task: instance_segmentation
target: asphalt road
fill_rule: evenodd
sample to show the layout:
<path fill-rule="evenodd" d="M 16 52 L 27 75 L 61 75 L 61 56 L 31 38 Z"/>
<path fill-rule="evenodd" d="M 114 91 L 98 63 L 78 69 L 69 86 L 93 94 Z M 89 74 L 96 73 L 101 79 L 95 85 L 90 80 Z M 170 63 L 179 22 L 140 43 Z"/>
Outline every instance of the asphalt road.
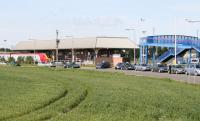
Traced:
<path fill-rule="evenodd" d="M 160 78 L 168 78 L 172 80 L 188 83 L 193 84 L 200 84 L 200 76 L 194 76 L 183 74 L 174 74 L 162 73 L 154 72 L 146 71 L 142 71 L 126 70 L 116 70 L 112 68 L 106 69 L 96 69 L 93 67 L 82 67 L 82 69 L 93 70 L 100 71 L 113 72 L 117 72 L 124 73 L 128 75 L 143 76 L 149 77 Z"/>

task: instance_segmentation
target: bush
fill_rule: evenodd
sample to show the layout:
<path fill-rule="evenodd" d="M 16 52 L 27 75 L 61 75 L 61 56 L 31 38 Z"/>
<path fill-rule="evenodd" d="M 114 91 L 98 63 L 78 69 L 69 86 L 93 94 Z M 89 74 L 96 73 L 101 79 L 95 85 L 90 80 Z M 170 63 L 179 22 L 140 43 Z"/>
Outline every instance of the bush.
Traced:
<path fill-rule="evenodd" d="M 8 59 L 8 63 L 15 63 L 15 61 L 14 57 L 9 57 Z"/>
<path fill-rule="evenodd" d="M 4 57 L 0 57 L 0 62 L 6 62 L 6 61 Z"/>
<path fill-rule="evenodd" d="M 20 56 L 17 58 L 17 63 L 20 64 L 24 63 L 25 61 L 24 57 Z"/>
<path fill-rule="evenodd" d="M 27 56 L 25 60 L 25 63 L 28 64 L 33 64 L 34 59 L 32 58 L 34 57 L 28 56 Z"/>

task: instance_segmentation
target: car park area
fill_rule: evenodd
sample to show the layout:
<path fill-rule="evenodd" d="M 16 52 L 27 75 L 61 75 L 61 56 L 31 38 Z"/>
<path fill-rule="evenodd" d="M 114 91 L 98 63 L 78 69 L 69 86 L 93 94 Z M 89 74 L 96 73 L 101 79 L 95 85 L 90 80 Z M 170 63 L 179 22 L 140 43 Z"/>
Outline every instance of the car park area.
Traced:
<path fill-rule="evenodd" d="M 91 70 L 105 71 L 108 72 L 116 72 L 123 73 L 127 75 L 143 76 L 151 77 L 156 78 L 168 78 L 169 80 L 173 80 L 186 83 L 196 84 L 200 84 L 200 76 L 189 75 L 183 74 L 174 74 L 164 73 L 160 73 L 148 71 L 143 71 L 127 70 L 117 70 L 113 68 L 103 69 L 96 69 L 93 67 L 82 67 L 82 69 Z"/>

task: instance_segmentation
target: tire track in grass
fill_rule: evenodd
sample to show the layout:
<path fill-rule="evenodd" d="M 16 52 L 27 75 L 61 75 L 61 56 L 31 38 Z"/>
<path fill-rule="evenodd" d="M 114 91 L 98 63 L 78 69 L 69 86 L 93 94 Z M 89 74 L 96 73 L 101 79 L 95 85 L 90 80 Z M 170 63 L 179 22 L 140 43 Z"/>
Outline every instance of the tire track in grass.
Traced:
<path fill-rule="evenodd" d="M 62 110 L 62 113 L 67 113 L 71 111 L 75 108 L 79 106 L 86 98 L 88 94 L 88 90 L 87 90 L 83 91 L 83 93 L 76 99 L 75 100 L 75 101 L 66 108 Z"/>
<path fill-rule="evenodd" d="M 63 111 L 60 113 L 67 113 L 71 111 L 75 108 L 79 106 L 86 98 L 88 94 L 88 90 L 84 90 L 82 94 L 79 96 L 77 96 L 79 97 L 75 99 L 75 101 L 70 104 L 68 104 L 70 105 L 65 108 L 61 110 Z M 48 121 L 57 116 L 45 116 L 40 118 L 36 121 Z"/>
<path fill-rule="evenodd" d="M 68 92 L 66 89 L 65 91 L 58 96 L 50 100 L 46 103 L 45 104 L 40 106 L 41 107 L 34 108 L 34 109 L 20 114 L 14 115 L 12 115 L 8 117 L 1 118 L 0 121 L 5 121 L 11 119 L 18 118 L 29 114 L 33 112 L 37 111 L 46 107 L 58 101 L 66 96 Z"/>

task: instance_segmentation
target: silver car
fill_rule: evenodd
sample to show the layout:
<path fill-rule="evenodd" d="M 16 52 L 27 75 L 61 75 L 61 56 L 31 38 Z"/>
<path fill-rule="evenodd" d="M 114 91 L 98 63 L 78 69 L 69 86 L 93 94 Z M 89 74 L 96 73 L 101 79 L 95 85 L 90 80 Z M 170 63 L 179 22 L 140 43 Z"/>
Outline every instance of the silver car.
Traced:
<path fill-rule="evenodd" d="M 139 64 L 141 65 L 136 65 L 135 67 L 135 71 L 150 71 L 151 69 L 151 67 L 149 65 L 145 64 Z"/>
<path fill-rule="evenodd" d="M 187 65 L 187 67 L 185 69 L 185 74 L 189 75 L 193 75 L 198 76 L 200 75 L 200 65 L 192 64 L 191 65 Z"/>

